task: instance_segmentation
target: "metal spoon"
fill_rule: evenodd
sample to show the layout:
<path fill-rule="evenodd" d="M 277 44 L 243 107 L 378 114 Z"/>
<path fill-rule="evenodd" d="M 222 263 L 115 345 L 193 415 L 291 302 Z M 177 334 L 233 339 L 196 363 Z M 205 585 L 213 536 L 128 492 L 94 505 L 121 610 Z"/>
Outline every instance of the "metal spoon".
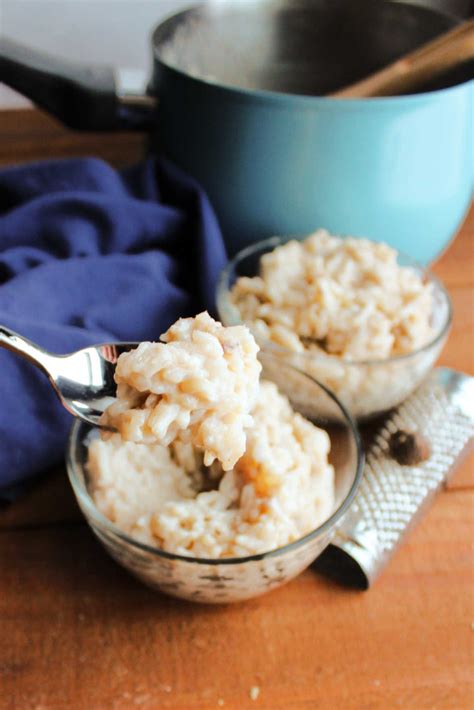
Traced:
<path fill-rule="evenodd" d="M 71 354 L 61 355 L 54 354 L 43 349 L 29 340 L 5 327 L 0 325 L 0 346 L 29 360 L 47 375 L 62 403 L 70 413 L 88 423 L 97 426 L 102 413 L 111 403 L 116 394 L 116 384 L 114 380 L 115 365 L 120 354 L 137 347 L 139 343 L 111 343 L 87 347 Z"/>

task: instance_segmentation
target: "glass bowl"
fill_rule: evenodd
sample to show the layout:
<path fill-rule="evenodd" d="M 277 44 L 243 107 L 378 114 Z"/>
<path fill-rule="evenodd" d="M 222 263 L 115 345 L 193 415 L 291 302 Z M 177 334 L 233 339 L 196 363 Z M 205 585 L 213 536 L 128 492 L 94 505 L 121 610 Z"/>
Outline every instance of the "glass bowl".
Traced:
<path fill-rule="evenodd" d="M 97 509 L 88 491 L 87 448 L 91 440 L 99 435 L 97 429 L 77 420 L 72 427 L 67 450 L 67 468 L 70 481 L 79 505 L 92 530 L 113 558 L 146 584 L 170 595 L 198 602 L 223 603 L 247 599 L 267 592 L 292 579 L 310 565 L 329 543 L 354 497 L 361 478 L 363 458 L 357 429 L 351 417 L 333 394 L 306 374 L 268 354 L 262 353 L 262 377 L 276 382 L 281 392 L 289 398 L 294 409 L 326 430 L 331 438 L 330 460 L 335 470 L 335 508 L 333 514 L 322 524 L 301 538 L 285 546 L 260 554 L 240 558 L 207 559 L 176 555 L 142 543 L 123 532 Z"/>
<path fill-rule="evenodd" d="M 398 262 L 400 266 L 409 266 L 419 274 L 424 282 L 433 284 L 433 308 L 432 315 L 433 337 L 424 346 L 410 353 L 391 357 L 387 359 L 361 361 L 347 360 L 335 355 L 305 352 L 299 353 L 259 337 L 258 333 L 253 333 L 263 351 L 272 353 L 281 360 L 292 364 L 329 388 L 357 420 L 364 420 L 377 416 L 398 405 L 414 391 L 432 368 L 445 343 L 451 323 L 452 313 L 450 298 L 442 283 L 430 272 L 407 256 L 399 253 Z M 237 325 L 243 322 L 237 307 L 230 300 L 230 290 L 237 279 L 242 276 L 258 276 L 260 257 L 292 239 L 301 239 L 305 237 L 289 236 L 266 239 L 242 250 L 230 261 L 221 274 L 217 288 L 216 300 L 219 317 L 225 326 Z M 252 331 L 252 323 L 247 324 Z"/>

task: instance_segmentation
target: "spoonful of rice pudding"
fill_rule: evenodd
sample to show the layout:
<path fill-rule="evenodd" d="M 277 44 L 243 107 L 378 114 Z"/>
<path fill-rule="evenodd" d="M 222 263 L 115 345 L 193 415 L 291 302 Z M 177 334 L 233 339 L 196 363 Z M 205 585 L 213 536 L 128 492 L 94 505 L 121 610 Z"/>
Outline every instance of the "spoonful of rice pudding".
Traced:
<path fill-rule="evenodd" d="M 204 453 L 206 466 L 218 459 L 225 470 L 229 470 L 245 451 L 245 429 L 251 426 L 253 421 L 250 411 L 256 401 L 261 367 L 257 359 L 258 347 L 246 326 L 224 327 L 204 312 L 193 318 L 179 319 L 160 339 L 164 342 L 114 343 L 92 346 L 67 355 L 52 354 L 6 327 L 0 325 L 0 346 L 20 355 L 34 364 L 46 374 L 63 404 L 70 413 L 90 424 L 102 427 L 104 436 L 111 430 L 118 430 L 123 440 L 144 443 L 170 444 L 181 431 L 181 440 L 187 440 Z"/>
<path fill-rule="evenodd" d="M 225 327 L 204 312 L 193 318 L 180 318 L 161 338 L 159 343 L 143 342 L 136 349 L 122 354 L 117 361 L 114 378 L 117 384 L 117 399 L 104 413 L 100 423 L 118 431 L 122 440 L 148 444 L 157 443 L 168 446 L 180 435 L 181 441 L 188 441 L 204 453 L 204 465 L 209 466 L 216 460 L 220 461 L 224 470 L 230 470 L 245 451 L 246 437 L 244 432 L 254 424 L 250 412 L 257 400 L 261 367 L 257 358 L 258 346 L 246 326 Z"/>

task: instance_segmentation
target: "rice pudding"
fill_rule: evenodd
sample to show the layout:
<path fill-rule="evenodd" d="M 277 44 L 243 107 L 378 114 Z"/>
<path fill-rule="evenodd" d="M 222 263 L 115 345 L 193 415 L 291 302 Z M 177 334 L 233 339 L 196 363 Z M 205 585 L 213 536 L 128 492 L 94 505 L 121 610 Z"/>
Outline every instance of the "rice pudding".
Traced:
<path fill-rule="evenodd" d="M 139 443 L 159 443 L 168 446 L 181 432 L 181 438 L 189 441 L 204 453 L 204 464 L 208 466 L 217 458 L 225 470 L 230 470 L 245 450 L 245 430 L 252 425 L 251 409 L 257 398 L 261 366 L 257 358 L 258 347 L 246 326 L 224 327 L 205 312 L 194 317 L 180 319 L 161 337 L 162 343 L 143 342 L 134 350 L 121 354 L 116 365 L 117 399 L 105 412 L 102 423 L 118 430 L 122 439 Z"/>
<path fill-rule="evenodd" d="M 293 411 L 286 397 L 279 393 L 275 384 L 262 380 L 252 413 L 253 425 L 247 432 L 246 451 L 231 470 L 225 471 L 217 460 L 209 467 L 205 466 L 202 452 L 179 436 L 169 446 L 124 441 L 117 432 L 107 440 L 97 439 L 90 444 L 88 466 L 90 492 L 99 510 L 125 532 L 143 542 L 177 554 L 211 558 L 238 557 L 269 551 L 294 541 L 313 530 L 330 516 L 334 508 L 334 470 L 328 459 L 330 441 L 327 433 Z"/>
<path fill-rule="evenodd" d="M 240 277 L 231 290 L 230 298 L 237 308 L 243 321 L 249 324 L 258 338 L 268 340 L 296 352 L 324 353 L 352 361 L 378 360 L 412 352 L 430 340 L 431 334 L 432 290 L 412 268 L 397 264 L 397 251 L 385 244 L 354 237 L 340 238 L 320 229 L 302 241 L 291 240 L 261 257 L 259 275 L 251 278 Z"/>
<path fill-rule="evenodd" d="M 245 556 L 276 549 L 309 533 L 332 514 L 335 505 L 334 470 L 328 459 L 331 444 L 328 434 L 295 411 L 273 382 L 259 381 L 261 366 L 257 358 L 258 347 L 246 326 L 224 328 L 205 312 L 192 319 L 180 319 L 162 337 L 163 343 L 142 343 L 136 349 L 120 356 L 117 365 L 118 400 L 107 411 L 103 421 L 118 430 L 91 441 L 88 453 L 89 489 L 98 509 L 125 532 L 143 542 L 177 554 L 213 558 Z"/>

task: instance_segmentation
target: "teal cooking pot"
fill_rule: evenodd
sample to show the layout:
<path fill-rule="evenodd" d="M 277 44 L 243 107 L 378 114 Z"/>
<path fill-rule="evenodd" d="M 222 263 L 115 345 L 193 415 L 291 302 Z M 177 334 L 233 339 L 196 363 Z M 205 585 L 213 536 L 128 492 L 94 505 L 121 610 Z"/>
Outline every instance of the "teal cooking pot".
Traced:
<path fill-rule="evenodd" d="M 338 234 L 351 234 L 387 242 L 425 264 L 436 258 L 454 236 L 473 197 L 473 67 L 467 65 L 416 94 L 372 99 L 334 99 L 324 95 L 365 76 L 456 24 L 455 17 L 428 8 L 385 0 L 254 0 L 233 2 L 213 2 L 176 14 L 157 26 L 152 38 L 154 69 L 146 97 L 117 92 L 112 72 L 61 65 L 5 41 L 0 60 L 0 79 L 25 93 L 74 128 L 112 129 L 147 125 L 151 131 L 151 148 L 164 154 L 195 177 L 205 187 L 216 210 L 231 255 L 248 244 L 275 234 L 306 233 L 322 226 Z"/>

